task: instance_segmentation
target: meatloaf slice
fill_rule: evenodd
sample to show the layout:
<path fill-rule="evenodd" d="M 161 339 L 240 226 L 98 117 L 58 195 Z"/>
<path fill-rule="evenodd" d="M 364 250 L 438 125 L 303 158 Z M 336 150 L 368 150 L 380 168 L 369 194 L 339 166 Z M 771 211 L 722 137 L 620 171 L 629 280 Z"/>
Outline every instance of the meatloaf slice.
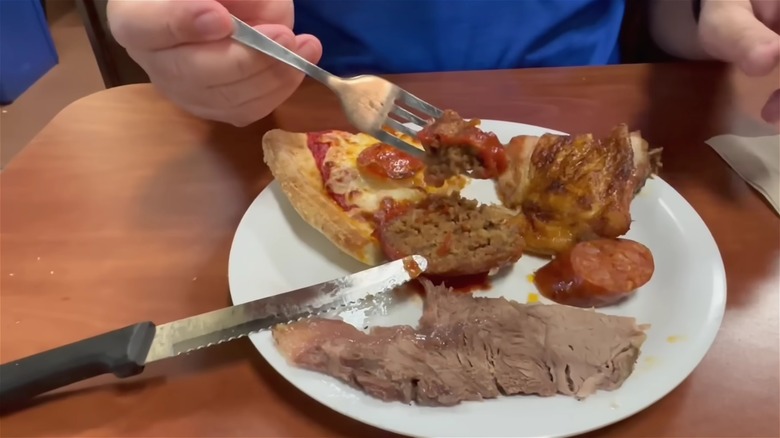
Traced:
<path fill-rule="evenodd" d="M 487 272 L 515 262 L 521 257 L 523 245 L 521 218 L 502 206 L 480 204 L 474 200 L 466 199 L 457 194 L 445 196 L 433 196 L 407 209 L 379 226 L 379 237 L 385 254 L 392 260 L 416 254 L 426 257 L 429 262 L 427 273 L 442 276 L 468 275 Z"/>
<path fill-rule="evenodd" d="M 422 279 L 426 289 L 424 313 L 417 330 L 409 326 L 377 327 L 366 333 L 342 321 L 321 319 L 310 319 L 274 328 L 273 335 L 280 352 L 293 365 L 330 375 L 378 399 L 431 406 L 451 406 L 461 402 L 495 398 L 501 395 L 530 395 L 551 396 L 558 393 L 582 399 L 599 390 L 615 390 L 631 375 L 645 338 L 644 327 L 638 326 L 633 318 L 614 316 L 562 305 L 522 304 L 501 298 L 481 298 L 451 291 Z"/>
<path fill-rule="evenodd" d="M 474 119 L 467 121 L 455 112 L 451 110 L 445 110 L 442 116 L 425 127 L 418 133 L 418 137 L 427 153 L 426 159 L 425 178 L 427 183 L 434 186 L 441 186 L 445 180 L 455 175 L 464 174 L 476 179 L 495 179 L 507 169 L 507 160 L 504 148 L 495 134 L 483 131 L 479 127 L 479 120 Z"/>

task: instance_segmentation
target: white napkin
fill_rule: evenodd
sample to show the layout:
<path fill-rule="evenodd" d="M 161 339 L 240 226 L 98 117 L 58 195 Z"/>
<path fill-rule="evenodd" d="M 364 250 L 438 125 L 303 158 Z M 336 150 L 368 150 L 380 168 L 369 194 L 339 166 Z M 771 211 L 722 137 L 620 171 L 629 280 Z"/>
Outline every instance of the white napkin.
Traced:
<path fill-rule="evenodd" d="M 780 135 L 774 135 L 758 137 L 746 137 L 729 134 L 714 137 L 706 141 L 742 178 L 766 198 L 775 209 L 780 215 Z"/>

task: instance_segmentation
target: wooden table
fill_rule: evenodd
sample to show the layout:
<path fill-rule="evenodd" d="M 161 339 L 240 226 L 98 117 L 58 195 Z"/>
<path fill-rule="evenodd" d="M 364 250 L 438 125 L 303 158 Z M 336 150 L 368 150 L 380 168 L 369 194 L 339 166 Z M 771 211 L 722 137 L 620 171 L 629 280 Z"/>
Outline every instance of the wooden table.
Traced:
<path fill-rule="evenodd" d="M 293 130 L 348 128 L 332 95 L 308 82 L 274 117 L 242 130 L 196 120 L 180 112 L 145 85 L 113 89 L 81 99 L 60 113 L 5 170 L 0 178 L 2 194 L 1 358 L 4 362 L 140 320 L 168 321 L 228 305 L 227 273 L 228 252 L 235 229 L 247 206 L 271 179 L 261 157 L 259 143 L 262 132 L 274 125 Z M 778 290 L 780 286 L 780 219 L 703 141 L 719 133 L 771 130 L 756 118 L 764 99 L 778 84 L 745 79 L 714 63 L 398 76 L 394 81 L 442 107 L 456 108 L 467 116 L 519 121 L 571 132 L 604 132 L 622 120 L 641 130 L 652 145 L 665 147 L 663 177 L 691 203 L 709 226 L 721 250 L 728 276 L 728 310 L 716 343 L 699 368 L 668 397 L 636 416 L 592 436 L 780 437 L 778 383 Z M 343 417 L 314 402 L 279 377 L 245 339 L 150 366 L 142 378 L 120 384 L 109 377 L 90 382 L 74 390 L 46 397 L 34 406 L 2 416 L 1 434 L 8 437 L 101 436 L 249 436 L 282 437 L 383 436 L 382 432 Z"/>

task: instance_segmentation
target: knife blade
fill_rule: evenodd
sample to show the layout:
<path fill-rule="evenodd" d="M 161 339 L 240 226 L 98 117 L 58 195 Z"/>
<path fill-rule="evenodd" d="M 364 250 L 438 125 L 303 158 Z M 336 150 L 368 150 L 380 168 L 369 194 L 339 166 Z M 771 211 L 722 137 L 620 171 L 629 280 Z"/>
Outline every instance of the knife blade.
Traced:
<path fill-rule="evenodd" d="M 149 320 L 0 365 L 0 404 L 4 407 L 74 383 L 104 374 L 112 373 L 119 379 L 141 374 L 146 364 L 236 339 L 277 325 L 315 316 L 363 301 L 373 296 L 388 292 L 419 276 L 427 267 L 427 260 L 422 256 L 414 255 L 333 280 L 280 294 L 178 320 L 157 326 Z"/>

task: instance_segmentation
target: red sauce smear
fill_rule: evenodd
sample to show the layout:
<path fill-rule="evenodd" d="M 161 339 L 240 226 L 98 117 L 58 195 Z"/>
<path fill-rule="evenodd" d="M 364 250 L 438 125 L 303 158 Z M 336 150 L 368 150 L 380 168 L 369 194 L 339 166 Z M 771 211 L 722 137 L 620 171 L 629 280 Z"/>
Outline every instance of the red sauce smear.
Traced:
<path fill-rule="evenodd" d="M 331 173 L 331 168 L 327 165 L 325 161 L 328 151 L 332 147 L 332 143 L 322 139 L 327 132 L 328 131 L 312 132 L 307 135 L 307 145 L 313 156 L 316 166 L 320 172 L 323 183 L 329 180 Z M 344 195 L 334 193 L 326 186 L 324 187 L 333 200 L 346 211 L 351 208 Z"/>
<path fill-rule="evenodd" d="M 391 221 L 406 212 L 413 204 L 412 202 L 399 202 L 389 197 L 385 197 L 380 203 L 379 209 L 375 212 L 373 216 L 368 219 L 373 221 L 376 224 L 373 236 L 379 240 L 379 231 L 384 223 Z"/>
<path fill-rule="evenodd" d="M 415 260 L 411 258 L 405 258 L 403 263 L 405 271 L 409 274 L 412 279 L 417 278 L 422 272 L 422 270 Z"/>
<path fill-rule="evenodd" d="M 424 167 L 424 163 L 420 160 L 398 149 L 383 143 L 377 143 L 363 150 L 357 158 L 357 165 L 360 172 L 377 178 L 396 180 L 411 178 L 419 172 Z"/>
<path fill-rule="evenodd" d="M 441 257 L 444 257 L 451 253 L 452 249 L 452 235 L 448 234 L 444 239 L 441 245 L 437 249 L 435 254 Z"/>
<path fill-rule="evenodd" d="M 450 277 L 444 277 L 433 275 L 423 274 L 420 276 L 428 279 L 435 285 L 439 285 L 443 284 L 446 287 L 452 288 L 454 292 L 469 293 L 479 291 L 489 290 L 491 287 L 490 279 L 487 272 L 478 274 Z M 424 289 L 421 283 L 417 281 L 413 281 L 408 284 L 412 289 L 421 294 L 424 294 Z"/>
<path fill-rule="evenodd" d="M 508 166 L 505 149 L 494 133 L 482 131 L 477 125 L 480 120 L 472 119 L 454 133 L 442 132 L 437 126 L 435 122 L 425 127 L 418 133 L 418 137 L 422 144 L 427 146 L 436 143 L 441 147 L 451 147 L 468 148 L 471 154 L 477 157 L 486 171 L 481 177 L 488 179 L 496 178 L 506 170 Z"/>

